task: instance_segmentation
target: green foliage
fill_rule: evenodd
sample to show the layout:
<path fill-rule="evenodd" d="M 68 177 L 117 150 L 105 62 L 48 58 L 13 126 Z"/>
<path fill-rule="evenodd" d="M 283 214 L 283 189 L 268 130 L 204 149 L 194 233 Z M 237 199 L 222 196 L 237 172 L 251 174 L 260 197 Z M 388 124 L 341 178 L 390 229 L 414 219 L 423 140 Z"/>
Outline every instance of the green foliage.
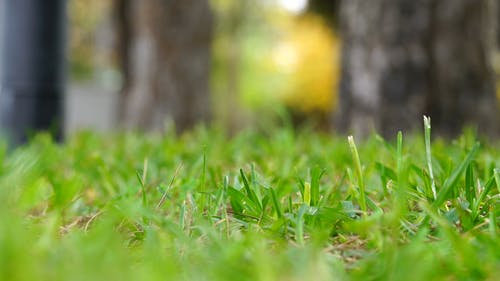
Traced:
<path fill-rule="evenodd" d="M 85 133 L 72 137 L 63 145 L 54 144 L 46 135 L 37 136 L 29 145 L 8 153 L 2 144 L 0 153 L 0 280 L 340 280 L 495 280 L 500 272 L 500 239 L 499 150 L 487 143 L 477 145 L 475 135 L 467 133 L 451 143 L 438 139 L 431 143 L 430 136 L 406 136 L 399 132 L 393 143 L 376 136 L 356 144 L 341 137 L 318 134 L 307 130 L 295 132 L 287 129 L 259 133 L 248 131 L 231 138 L 224 137 L 219 131 L 200 129 L 177 137 L 172 131 L 164 135 L 142 135 L 130 133 L 107 136 Z M 436 198 L 432 192 L 432 182 L 436 189 Z"/>

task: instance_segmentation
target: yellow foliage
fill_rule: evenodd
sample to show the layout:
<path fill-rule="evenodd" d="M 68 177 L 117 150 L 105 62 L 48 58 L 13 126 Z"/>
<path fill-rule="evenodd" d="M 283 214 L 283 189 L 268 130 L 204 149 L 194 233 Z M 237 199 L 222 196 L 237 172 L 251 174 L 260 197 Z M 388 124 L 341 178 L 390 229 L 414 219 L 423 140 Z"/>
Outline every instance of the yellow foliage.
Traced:
<path fill-rule="evenodd" d="M 273 53 L 272 61 L 277 69 L 285 74 L 287 84 L 282 94 L 282 98 L 286 105 L 295 110 L 302 113 L 311 113 L 315 112 L 328 113 L 335 108 L 337 101 L 337 89 L 340 73 L 340 65 L 339 61 L 340 51 L 340 40 L 333 33 L 331 29 L 321 18 L 311 15 L 306 15 L 294 21 L 287 27 L 287 31 L 282 41 L 278 44 Z"/>

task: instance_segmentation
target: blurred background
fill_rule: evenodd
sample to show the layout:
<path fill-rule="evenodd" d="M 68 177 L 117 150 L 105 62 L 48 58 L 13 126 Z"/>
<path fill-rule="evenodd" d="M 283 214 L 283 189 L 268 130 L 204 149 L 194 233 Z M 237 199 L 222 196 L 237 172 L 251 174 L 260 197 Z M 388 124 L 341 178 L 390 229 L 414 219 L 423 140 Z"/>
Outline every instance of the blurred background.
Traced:
<path fill-rule="evenodd" d="M 200 77 L 208 74 L 208 85 L 203 81 L 192 81 L 201 84 L 197 90 L 203 101 L 201 105 L 189 104 L 202 112 L 210 108 L 211 121 L 231 132 L 250 126 L 258 126 L 281 117 L 284 109 L 300 119 L 310 117 L 325 127 L 336 104 L 340 62 L 340 42 L 333 25 L 334 6 L 325 1 L 326 5 L 314 10 L 308 0 L 212 0 L 204 11 L 193 11 L 192 21 L 208 29 L 201 31 L 194 27 L 176 27 L 178 33 L 189 33 L 206 32 L 211 34 L 202 47 L 211 49 L 207 74 L 194 74 Z M 132 37 L 123 42 L 125 36 L 133 37 L 130 25 L 139 24 L 130 21 L 131 13 L 137 13 L 136 21 L 141 21 L 140 14 L 149 12 L 130 11 L 141 9 L 126 1 L 98 0 L 70 0 L 69 5 L 70 33 L 70 61 L 71 81 L 68 102 L 68 131 L 84 128 L 94 128 L 104 130 L 114 128 L 118 121 L 128 119 L 120 115 L 119 107 L 127 107 L 120 101 L 119 94 L 126 88 L 136 87 L 134 79 L 123 72 L 123 44 L 128 44 L 128 54 L 137 54 L 129 48 L 138 43 Z M 170 1 L 178 4 L 166 4 L 188 11 L 200 1 Z M 161 68 L 148 61 L 148 54 L 139 54 L 145 57 L 143 66 L 154 72 Z M 197 58 L 190 58 L 186 51 L 185 64 L 196 64 Z M 131 126 L 157 121 L 140 121 L 133 117 Z M 207 18 L 195 14 L 212 13 Z M 148 5 L 162 5 L 151 0 Z M 193 35 L 185 34 L 186 40 Z M 185 38 L 174 39 L 181 42 Z M 211 95 L 207 100 L 203 95 Z M 149 109 L 154 106 L 143 105 Z"/>
<path fill-rule="evenodd" d="M 437 132 L 447 135 L 458 134 L 464 125 L 472 125 L 491 136 L 498 133 L 497 64 L 499 0 L 427 0 L 422 2 L 410 0 L 179 0 L 68 0 L 67 81 L 65 101 L 65 131 L 69 133 L 84 129 L 107 131 L 119 128 L 153 131 L 173 126 L 181 132 L 202 122 L 209 122 L 231 134 L 248 127 L 260 127 L 285 121 L 297 126 L 307 125 L 320 129 L 366 135 L 374 130 L 391 137 L 399 130 L 409 130 L 420 127 L 422 115 L 430 115 Z M 0 0 L 0 19 L 5 16 L 3 6 L 7 0 Z"/>

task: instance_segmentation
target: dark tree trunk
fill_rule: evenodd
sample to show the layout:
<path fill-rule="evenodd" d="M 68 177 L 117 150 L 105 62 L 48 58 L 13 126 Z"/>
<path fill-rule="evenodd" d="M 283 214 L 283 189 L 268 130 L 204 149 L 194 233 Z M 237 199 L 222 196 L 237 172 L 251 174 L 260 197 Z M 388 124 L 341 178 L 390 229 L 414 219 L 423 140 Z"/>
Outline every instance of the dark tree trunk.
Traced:
<path fill-rule="evenodd" d="M 366 135 L 372 128 L 387 136 L 394 136 L 397 130 L 407 130 L 420 128 L 422 115 L 426 114 L 431 116 L 433 123 L 433 130 L 441 134 L 451 136 L 459 133 L 464 125 L 474 124 L 484 133 L 497 133 L 497 105 L 495 97 L 494 74 L 491 65 L 491 57 L 494 46 L 494 24 L 490 6 L 492 0 L 376 0 L 372 1 L 358 0 L 343 0 L 341 10 L 341 27 L 344 41 L 340 98 L 340 106 L 337 118 L 338 127 L 342 130 L 351 130 L 356 134 Z"/>
<path fill-rule="evenodd" d="M 173 120 L 178 131 L 188 129 L 200 122 L 207 121 L 210 113 L 209 81 L 211 44 L 213 19 L 208 0 L 144 0 L 140 1 L 116 0 L 118 24 L 119 54 L 125 78 L 122 99 L 120 119 L 125 127 L 147 130 L 162 130 L 166 120 Z"/>

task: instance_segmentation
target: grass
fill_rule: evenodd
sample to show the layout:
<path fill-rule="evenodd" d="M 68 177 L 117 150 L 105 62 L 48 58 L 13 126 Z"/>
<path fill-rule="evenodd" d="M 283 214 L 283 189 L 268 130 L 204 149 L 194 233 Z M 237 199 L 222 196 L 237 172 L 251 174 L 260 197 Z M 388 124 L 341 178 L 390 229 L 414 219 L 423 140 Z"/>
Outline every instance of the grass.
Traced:
<path fill-rule="evenodd" d="M 430 128 L 426 125 L 425 136 L 404 136 L 401 132 L 391 141 L 375 136 L 355 144 L 354 139 L 311 132 L 282 129 L 270 132 L 245 132 L 228 139 L 215 130 L 198 129 L 182 136 L 125 134 L 111 136 L 83 133 L 73 137 L 63 145 L 54 144 L 47 135 L 39 135 L 27 146 L 8 153 L 3 145 L 0 152 L 0 280 L 499 280 L 500 272 L 500 194 L 500 150 L 494 144 L 478 143 L 474 134 L 469 132 L 454 141 L 430 140 Z"/>

